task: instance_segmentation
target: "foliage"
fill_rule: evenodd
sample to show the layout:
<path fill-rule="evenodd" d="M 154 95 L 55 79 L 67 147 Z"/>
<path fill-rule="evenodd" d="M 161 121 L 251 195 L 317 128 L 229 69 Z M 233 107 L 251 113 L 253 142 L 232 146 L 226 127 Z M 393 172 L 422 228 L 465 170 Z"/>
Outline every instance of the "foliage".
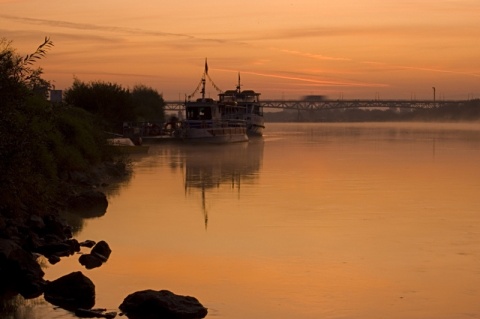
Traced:
<path fill-rule="evenodd" d="M 164 111 L 164 101 L 162 96 L 155 90 L 147 87 L 143 85 L 136 85 L 133 89 L 131 96 L 137 123 L 138 122 L 148 122 L 159 123 L 163 122 L 165 118 Z"/>
<path fill-rule="evenodd" d="M 46 91 L 50 86 L 49 82 L 41 78 L 42 70 L 31 68 L 32 64 L 45 56 L 46 50 L 54 45 L 47 37 L 44 43 L 33 53 L 24 57 L 19 56 L 6 40 L 0 40 L 0 215 L 17 213 L 23 211 L 42 213 L 62 195 L 62 182 L 68 178 L 70 172 L 85 170 L 103 160 L 109 155 L 103 134 L 93 116 L 84 110 L 60 105 L 53 107 L 46 97 Z"/>
<path fill-rule="evenodd" d="M 131 93 L 128 89 L 123 89 L 120 85 L 112 83 L 107 83 L 99 81 L 86 83 L 76 79 L 71 87 L 65 91 L 65 102 L 69 104 L 86 110 L 100 117 L 105 125 L 105 129 L 120 133 L 124 122 L 140 121 L 163 122 L 164 118 L 164 102 L 162 96 L 155 90 L 142 85 L 136 85 Z"/>
<path fill-rule="evenodd" d="M 39 55 L 35 53 L 24 58 L 20 57 L 11 47 L 11 43 L 4 39 L 0 41 L 0 98 L 1 102 L 0 115 L 0 192 L 1 199 L 0 211 L 11 207 L 19 208 L 22 204 L 35 206 L 34 202 L 23 201 L 30 194 L 37 194 L 39 199 L 50 197 L 52 184 L 47 181 L 52 180 L 53 170 L 48 159 L 50 155 L 44 147 L 45 132 L 50 130 L 48 122 L 43 123 L 39 118 L 47 116 L 48 110 L 44 96 L 34 94 L 37 83 L 44 83 L 48 88 L 48 82 L 44 81 L 40 77 L 42 73 L 41 69 L 32 69 L 30 66 L 33 60 Z M 47 37 L 44 44 L 39 47 L 44 52 L 44 47 L 54 46 Z M 45 177 L 39 175 L 38 170 L 45 174 Z"/>
<path fill-rule="evenodd" d="M 135 119 L 129 91 L 116 84 L 98 81 L 85 84 L 76 78 L 72 87 L 65 92 L 65 103 L 81 108 L 98 116 L 103 120 L 107 130 L 120 131 L 122 127 L 122 123 L 126 121 L 132 121 Z"/>
<path fill-rule="evenodd" d="M 57 135 L 52 141 L 51 148 L 52 152 L 56 154 L 58 170 L 59 172 L 78 171 L 87 170 L 90 165 L 97 164 L 108 157 L 105 137 L 102 131 L 98 129 L 99 126 L 96 118 L 85 110 L 73 107 L 62 107 L 55 117 L 55 124 Z"/>

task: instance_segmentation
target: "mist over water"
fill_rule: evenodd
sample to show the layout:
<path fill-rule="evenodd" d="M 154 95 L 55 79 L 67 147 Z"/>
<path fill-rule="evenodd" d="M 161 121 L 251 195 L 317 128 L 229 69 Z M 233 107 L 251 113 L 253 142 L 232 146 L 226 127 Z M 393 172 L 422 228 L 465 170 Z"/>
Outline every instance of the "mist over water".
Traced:
<path fill-rule="evenodd" d="M 174 144 L 152 145 L 148 154 L 134 157 L 134 175 L 127 183 L 110 186 L 108 212 L 103 216 L 77 221 L 76 239 L 106 240 L 113 251 L 108 262 L 98 269 L 84 270 L 75 255 L 45 269 L 47 279 L 52 280 L 70 272 L 80 270 L 96 284 L 96 306 L 115 310 L 128 294 L 143 289 L 167 289 L 178 294 L 195 296 L 209 311 L 207 318 L 403 318 L 470 318 L 480 316 L 480 128 L 477 124 L 382 123 L 378 124 L 268 124 L 265 136 L 247 143 L 218 146 L 190 146 Z M 35 313 L 37 318 L 75 318 L 72 314 L 40 301 L 28 314 Z"/>

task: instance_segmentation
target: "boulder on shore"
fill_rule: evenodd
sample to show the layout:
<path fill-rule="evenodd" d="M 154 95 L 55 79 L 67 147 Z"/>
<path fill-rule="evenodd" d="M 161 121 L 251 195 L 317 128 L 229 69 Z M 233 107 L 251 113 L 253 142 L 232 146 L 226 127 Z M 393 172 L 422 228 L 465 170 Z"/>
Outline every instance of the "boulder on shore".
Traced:
<path fill-rule="evenodd" d="M 45 283 L 44 278 L 43 280 L 44 273 L 34 257 L 31 253 L 25 250 L 12 240 L 0 238 L 0 290 L 8 288 L 20 293 L 26 299 L 38 297 L 42 294 Z"/>
<path fill-rule="evenodd" d="M 126 315 L 133 318 L 166 319 L 198 319 L 203 318 L 207 315 L 208 311 L 196 298 L 189 296 L 185 296 L 177 295 L 167 290 L 153 291 L 155 290 L 146 290 L 133 293 L 126 297 L 123 302 L 119 307 Z"/>
<path fill-rule="evenodd" d="M 68 310 L 74 310 L 78 308 L 91 309 L 95 303 L 95 286 L 91 280 L 78 271 L 79 272 L 73 272 L 57 279 L 51 282 L 48 282 L 45 288 L 44 296 L 47 301 L 55 305 Z"/>
<path fill-rule="evenodd" d="M 85 218 L 99 217 L 105 214 L 108 206 L 108 202 L 107 198 L 105 194 L 97 190 L 93 190 L 84 191 L 73 196 L 68 199 L 68 206 L 69 210 L 75 211 L 81 216 Z"/>

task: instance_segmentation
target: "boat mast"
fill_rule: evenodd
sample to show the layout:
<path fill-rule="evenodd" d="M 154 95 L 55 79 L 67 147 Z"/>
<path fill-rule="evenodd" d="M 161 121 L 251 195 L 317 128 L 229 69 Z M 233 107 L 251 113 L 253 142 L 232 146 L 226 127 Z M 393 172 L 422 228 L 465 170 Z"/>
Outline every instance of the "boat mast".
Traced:
<path fill-rule="evenodd" d="M 206 77 L 208 74 L 208 70 L 207 57 L 205 60 L 205 67 L 203 76 L 201 81 L 202 83 L 202 87 L 201 91 L 202 97 L 202 101 L 205 101 L 205 95 L 206 91 L 205 89 L 206 81 Z"/>
<path fill-rule="evenodd" d="M 238 83 L 236 89 L 237 93 L 240 93 L 241 91 L 241 84 L 240 77 L 240 73 L 238 73 Z"/>
<path fill-rule="evenodd" d="M 205 83 L 206 85 L 205 72 L 204 74 L 201 81 L 202 83 L 201 96 L 202 94 L 202 101 L 205 101 Z"/>

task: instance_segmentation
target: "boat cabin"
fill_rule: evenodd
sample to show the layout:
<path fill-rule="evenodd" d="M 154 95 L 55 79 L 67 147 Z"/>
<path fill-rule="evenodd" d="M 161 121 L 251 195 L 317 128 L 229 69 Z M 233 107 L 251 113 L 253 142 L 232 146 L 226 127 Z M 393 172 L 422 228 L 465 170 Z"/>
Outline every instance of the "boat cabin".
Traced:
<path fill-rule="evenodd" d="M 208 98 L 204 99 L 198 99 L 194 102 L 190 102 L 186 103 L 186 120 L 191 121 L 204 121 L 211 120 L 219 118 L 219 112 L 218 107 L 216 103 L 213 99 Z"/>

